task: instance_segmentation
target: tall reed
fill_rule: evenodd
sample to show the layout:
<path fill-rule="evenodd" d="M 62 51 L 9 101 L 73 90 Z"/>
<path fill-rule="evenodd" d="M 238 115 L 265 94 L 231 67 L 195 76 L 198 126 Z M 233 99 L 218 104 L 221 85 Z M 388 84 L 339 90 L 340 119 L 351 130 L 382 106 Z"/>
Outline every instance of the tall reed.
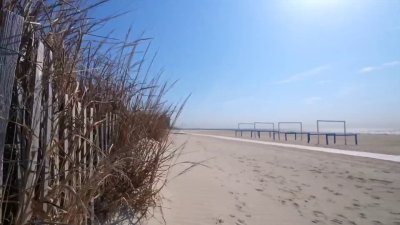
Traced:
<path fill-rule="evenodd" d="M 104 4 L 107 0 L 88 1 L 74 0 L 37 1 L 31 0 L 5 0 L 0 3 L 3 10 L 9 10 L 22 16 L 25 20 L 24 31 L 20 47 L 9 126 L 7 133 L 8 146 L 5 150 L 2 205 L 2 224 L 113 224 L 124 221 L 135 225 L 148 215 L 148 210 L 158 205 L 159 193 L 165 182 L 165 176 L 171 165 L 171 159 L 176 156 L 176 150 L 169 147 L 168 137 L 170 129 L 183 106 L 168 104 L 163 98 L 171 86 L 167 83 L 160 82 L 160 74 L 153 75 L 151 68 L 153 60 L 148 54 L 151 39 L 139 38 L 131 40 L 131 29 L 127 30 L 126 38 L 122 40 L 114 39 L 110 35 L 100 36 L 95 32 L 106 23 L 111 22 L 115 16 L 103 18 L 89 18 L 89 11 Z M 35 87 L 35 71 L 38 65 L 37 58 L 38 41 L 43 42 L 46 50 L 42 69 L 44 78 L 41 85 L 42 103 L 41 113 L 42 117 L 40 142 L 37 165 L 30 164 L 28 155 L 34 135 L 29 122 L 32 118 Z M 112 133 L 99 129 L 106 121 L 112 121 Z M 51 131 L 44 132 L 46 117 L 51 117 Z M 93 124 L 84 119 L 89 116 L 91 107 L 94 111 Z M 34 170 L 34 185 L 29 185 L 28 179 Z M 46 141 L 42 136 L 50 134 L 50 141 Z M 94 132 L 95 140 L 90 140 L 90 132 Z M 104 139 L 109 143 L 97 143 Z M 92 153 L 88 153 L 83 149 L 91 149 Z M 89 164 L 93 164 L 93 169 L 89 169 Z M 106 139 L 100 137 L 107 135 Z"/>

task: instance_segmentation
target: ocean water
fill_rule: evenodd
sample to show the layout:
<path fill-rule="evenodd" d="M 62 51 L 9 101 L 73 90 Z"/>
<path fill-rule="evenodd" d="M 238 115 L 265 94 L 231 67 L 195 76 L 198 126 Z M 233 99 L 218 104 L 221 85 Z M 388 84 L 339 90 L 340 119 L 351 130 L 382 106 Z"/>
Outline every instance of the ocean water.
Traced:
<path fill-rule="evenodd" d="M 346 132 L 349 133 L 371 134 L 381 134 L 400 135 L 400 128 L 396 129 L 388 128 L 359 128 L 349 127 L 349 126 L 346 128 Z M 342 133 L 344 132 L 343 125 L 341 126 L 334 126 L 336 127 L 328 126 L 320 126 L 320 132 L 324 133 L 325 132 L 331 132 Z M 317 131 L 316 126 L 303 126 L 303 131 L 308 132 L 315 132 Z M 283 127 L 285 128 L 281 128 L 281 131 L 300 131 L 300 127 Z"/>
<path fill-rule="evenodd" d="M 400 129 L 396 129 L 378 128 L 355 128 L 347 127 L 346 133 L 351 133 L 370 134 L 379 134 L 396 135 L 400 135 Z M 320 132 L 332 132 L 343 133 L 343 128 L 324 128 L 320 129 Z M 314 132 L 317 130 L 315 129 L 307 129 L 305 130 Z"/>
<path fill-rule="evenodd" d="M 400 135 L 400 128 L 361 128 L 347 127 L 346 133 L 374 134 L 379 134 L 396 135 Z M 332 127 L 320 126 L 320 131 L 321 133 L 328 132 L 344 133 L 343 127 L 343 125 L 339 127 Z M 191 130 L 233 130 L 238 128 L 187 128 L 186 129 Z M 303 132 L 315 132 L 317 131 L 316 126 L 304 125 L 303 128 Z M 298 126 L 292 126 L 290 127 L 285 127 L 281 128 L 281 131 L 300 131 L 300 127 Z M 270 130 L 272 128 L 270 127 L 256 127 L 259 129 L 266 129 Z M 253 129 L 253 127 L 243 127 L 243 129 Z M 275 127 L 275 131 L 279 129 Z M 186 128 L 180 128 L 180 129 L 184 129 Z"/>
<path fill-rule="evenodd" d="M 349 132 L 359 133 L 372 134 L 387 134 L 396 135 L 400 135 L 400 129 L 378 129 L 362 128 L 354 129 L 348 128 Z"/>

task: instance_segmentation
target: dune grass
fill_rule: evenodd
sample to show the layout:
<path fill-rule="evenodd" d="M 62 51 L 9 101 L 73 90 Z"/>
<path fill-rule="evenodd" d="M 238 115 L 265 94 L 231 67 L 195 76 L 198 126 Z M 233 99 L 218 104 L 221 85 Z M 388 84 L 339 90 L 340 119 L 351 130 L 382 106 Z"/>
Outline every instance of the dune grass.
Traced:
<path fill-rule="evenodd" d="M 26 21 L 20 49 L 14 88 L 14 97 L 8 131 L 9 147 L 5 149 L 6 158 L 2 202 L 2 224 L 116 224 L 122 221 L 126 223 L 137 224 L 148 215 L 149 210 L 159 204 L 159 193 L 165 183 L 165 177 L 178 150 L 169 148 L 168 134 L 183 106 L 170 104 L 163 98 L 172 85 L 160 81 L 160 73 L 153 73 L 151 68 L 154 58 L 149 56 L 151 39 L 140 37 L 131 39 L 131 29 L 127 29 L 125 40 L 114 39 L 111 35 L 100 36 L 96 31 L 106 23 L 111 23 L 116 14 L 105 18 L 89 18 L 90 10 L 108 2 L 104 0 L 83 2 L 79 0 L 34 1 L 30 0 L 7 0 L 1 2 L 2 8 L 21 15 Z M 52 88 L 52 97 L 51 104 L 42 104 L 41 112 L 45 119 L 51 107 L 52 128 L 50 142 L 41 141 L 37 166 L 27 162 L 33 133 L 28 123 L 34 110 L 32 105 L 35 85 L 35 70 L 38 64 L 36 60 L 38 40 L 42 41 L 46 50 L 42 69 L 44 77 L 42 88 L 43 103 L 49 102 L 49 83 Z M 104 133 L 99 129 L 107 118 L 112 121 L 113 127 L 112 132 L 108 134 L 108 144 L 98 143 Z M 93 124 L 83 122 L 85 116 L 89 116 L 90 107 L 95 110 Z M 35 174 L 33 184 L 26 182 L 33 170 Z M 46 170 L 47 166 L 59 159 L 59 165 Z M 92 151 L 92 155 L 84 155 L 83 146 Z M 81 111 L 75 114 L 71 113 L 77 106 L 79 102 Z M 91 142 L 89 136 L 92 131 L 95 135 L 95 140 Z M 83 160 L 75 160 L 79 154 Z M 21 141 L 14 141 L 16 135 Z M 89 169 L 90 162 L 94 168 Z M 69 165 L 69 170 L 64 169 Z"/>

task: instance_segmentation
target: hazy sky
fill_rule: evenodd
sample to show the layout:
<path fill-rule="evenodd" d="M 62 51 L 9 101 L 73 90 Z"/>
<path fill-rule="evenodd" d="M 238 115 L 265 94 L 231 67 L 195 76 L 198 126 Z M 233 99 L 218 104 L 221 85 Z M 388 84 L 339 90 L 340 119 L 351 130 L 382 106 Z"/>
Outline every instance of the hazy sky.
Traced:
<path fill-rule="evenodd" d="M 377 128 L 400 128 L 400 0 L 353 0 L 318 0 L 295 0 L 291 1 L 279 0 L 139 0 L 115 1 L 97 12 L 106 13 L 124 10 L 132 10 L 132 12 L 118 19 L 111 29 L 117 30 L 116 35 L 132 24 L 136 34 L 145 31 L 146 36 L 155 37 L 152 45 L 153 51 L 159 50 L 155 68 L 165 68 L 164 76 L 171 80 L 180 80 L 170 92 L 167 97 L 173 101 L 183 100 L 188 94 L 192 93 L 177 126 L 192 127 L 235 127 L 238 122 L 294 120 L 312 124 L 318 119 L 334 119 L 347 120 L 350 127 Z"/>

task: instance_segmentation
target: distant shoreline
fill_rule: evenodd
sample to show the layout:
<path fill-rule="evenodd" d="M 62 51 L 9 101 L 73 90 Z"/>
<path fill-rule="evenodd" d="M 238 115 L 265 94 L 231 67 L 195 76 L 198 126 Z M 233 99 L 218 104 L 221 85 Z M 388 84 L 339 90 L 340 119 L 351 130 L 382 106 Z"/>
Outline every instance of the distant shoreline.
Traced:
<path fill-rule="evenodd" d="M 372 130 L 374 129 L 360 129 L 356 128 L 352 129 L 348 129 L 349 134 L 350 133 L 370 134 L 387 135 L 400 135 L 400 129 L 390 129 L 386 130 L 380 129 Z M 234 131 L 238 129 L 236 128 L 179 128 L 175 127 L 171 129 L 174 130 L 184 130 L 203 131 Z M 315 132 L 315 130 L 305 129 L 304 132 Z M 330 132 L 336 132 L 339 130 L 330 130 L 328 129 L 325 131 Z M 285 131 L 289 131 L 289 129 L 284 129 Z"/>

